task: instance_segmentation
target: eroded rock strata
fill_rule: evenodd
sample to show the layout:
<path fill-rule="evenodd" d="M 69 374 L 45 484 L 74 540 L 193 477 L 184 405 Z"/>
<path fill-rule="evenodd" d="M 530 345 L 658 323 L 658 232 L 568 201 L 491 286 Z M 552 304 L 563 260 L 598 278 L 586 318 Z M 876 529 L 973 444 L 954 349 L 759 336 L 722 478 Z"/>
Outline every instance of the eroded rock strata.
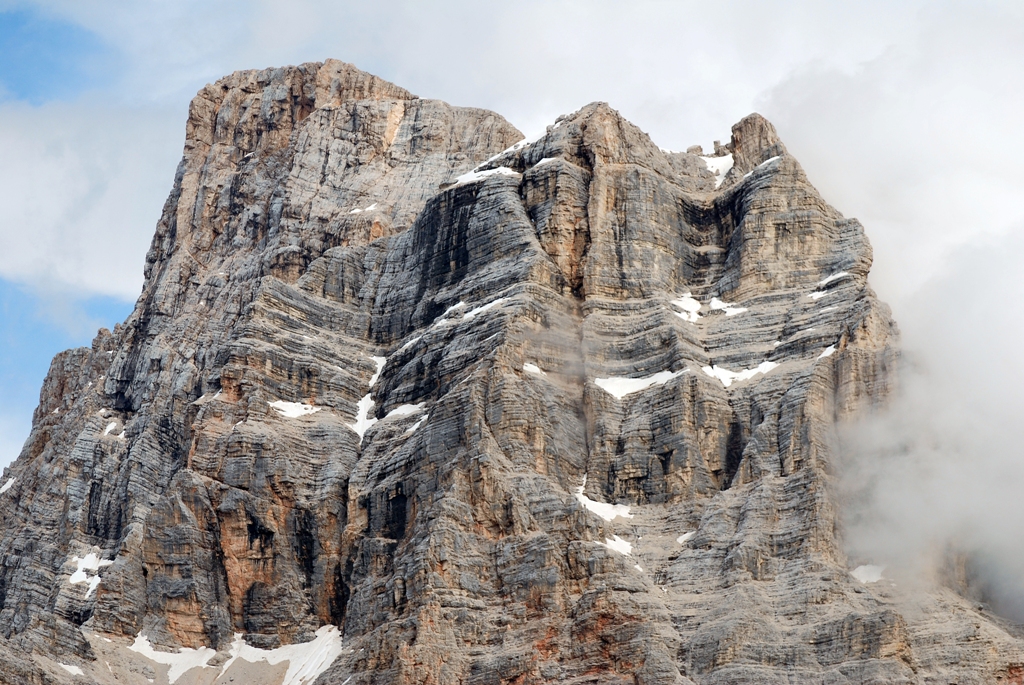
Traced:
<path fill-rule="evenodd" d="M 1024 651 L 1008 626 L 948 589 L 914 590 L 855 578 L 843 551 L 834 473 L 837 425 L 887 398 L 894 378 L 897 333 L 888 311 L 867 285 L 872 253 L 861 225 L 826 204 L 764 118 L 752 114 L 733 127 L 731 141 L 711 155 L 665 152 L 609 106 L 598 102 L 559 119 L 532 143 L 496 113 L 425 100 L 342 62 L 234 74 L 202 90 L 190 106 L 183 157 L 146 261 L 144 290 L 131 317 L 84 348 L 57 355 L 44 385 L 31 436 L 0 492 L 0 679 L 4 682 L 124 682 L 421 683 L 960 683 L 1021 682 Z"/>

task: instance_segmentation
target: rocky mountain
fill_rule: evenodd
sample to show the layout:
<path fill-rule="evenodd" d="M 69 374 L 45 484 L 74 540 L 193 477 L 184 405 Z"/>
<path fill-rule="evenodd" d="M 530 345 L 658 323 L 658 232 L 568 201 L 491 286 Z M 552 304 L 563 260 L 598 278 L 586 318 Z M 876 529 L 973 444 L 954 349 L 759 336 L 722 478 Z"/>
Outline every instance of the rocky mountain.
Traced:
<path fill-rule="evenodd" d="M 1024 683 L 1024 646 L 1013 627 L 952 588 L 897 586 L 869 562 L 844 554 L 837 472 L 837 427 L 887 400 L 896 381 L 897 328 L 868 285 L 871 250 L 861 225 L 826 204 L 765 119 L 752 113 L 714 153 L 665 151 L 603 102 L 562 117 L 532 142 L 496 113 L 426 100 L 339 61 L 234 74 L 201 90 L 190 106 L 183 158 L 146 259 L 144 289 L 130 318 L 85 347 L 57 355 L 45 380 L 31 435 L 0 490 L 0 682 L 523 685 L 529 683 Z"/>

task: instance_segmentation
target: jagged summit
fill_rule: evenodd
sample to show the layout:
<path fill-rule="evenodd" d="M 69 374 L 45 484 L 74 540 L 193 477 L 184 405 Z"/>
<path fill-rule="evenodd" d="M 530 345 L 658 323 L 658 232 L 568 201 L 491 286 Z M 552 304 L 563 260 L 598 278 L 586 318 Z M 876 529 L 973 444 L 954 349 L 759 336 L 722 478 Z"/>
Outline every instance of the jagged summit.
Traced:
<path fill-rule="evenodd" d="M 604 102 L 585 106 L 531 141 L 497 114 L 420 98 L 342 62 L 237 73 L 203 89 L 190 106 L 184 155 L 146 262 L 146 285 L 131 317 L 84 348 L 57 355 L 44 385 L 31 436 L 0 492 L 0 682 L 174 682 L 411 683 L 601 682 L 605 683 L 990 682 L 1024 663 L 1020 642 L 951 591 L 913 592 L 855 570 L 867 562 L 844 558 L 833 473 L 836 425 L 888 397 L 896 355 L 896 325 L 866 283 L 872 255 L 861 225 L 827 206 L 764 118 L 752 114 L 733 127 L 731 142 L 711 156 L 665 152 Z M 956 631 L 968 618 L 976 627 L 968 640 Z"/>

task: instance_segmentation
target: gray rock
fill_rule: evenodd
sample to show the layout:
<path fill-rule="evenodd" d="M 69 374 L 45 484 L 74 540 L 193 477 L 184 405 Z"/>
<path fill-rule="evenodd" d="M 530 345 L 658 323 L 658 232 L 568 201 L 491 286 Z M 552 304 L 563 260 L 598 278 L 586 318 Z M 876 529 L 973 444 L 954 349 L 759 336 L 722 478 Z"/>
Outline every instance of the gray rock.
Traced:
<path fill-rule="evenodd" d="M 666 153 L 604 103 L 564 116 L 531 144 L 497 114 L 423 99 L 338 61 L 233 75 L 202 90 L 190 106 L 185 152 L 146 262 L 146 283 L 133 315 L 85 349 L 58 354 L 43 387 L 31 437 L 7 475 L 16 481 L 0 498 L 1 681 L 66 682 L 72 664 L 91 682 L 136 682 L 165 677 L 168 667 L 127 648 L 140 633 L 159 648 L 219 649 L 209 668 L 194 667 L 176 682 L 212 682 L 227 664 L 237 633 L 259 650 L 308 643 L 328 624 L 340 628 L 344 645 L 318 683 L 422 682 L 855 683 L 991 682 L 1019 677 L 1024 651 L 1007 626 L 949 588 L 913 589 L 854 580 L 843 552 L 836 474 L 836 426 L 891 395 L 898 358 L 896 324 L 866 283 L 872 255 L 862 227 L 825 203 L 763 117 L 745 117 L 714 156 L 732 155 L 733 167 L 718 179 L 696 152 Z M 284 667 L 265 665 L 238 676 L 281 681 Z"/>

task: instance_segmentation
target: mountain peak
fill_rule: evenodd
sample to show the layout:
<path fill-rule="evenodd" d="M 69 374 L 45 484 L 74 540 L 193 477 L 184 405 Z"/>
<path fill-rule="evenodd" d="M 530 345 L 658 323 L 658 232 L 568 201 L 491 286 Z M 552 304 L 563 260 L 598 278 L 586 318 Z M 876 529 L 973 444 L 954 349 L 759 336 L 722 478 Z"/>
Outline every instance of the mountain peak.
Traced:
<path fill-rule="evenodd" d="M 733 127 L 727 154 L 668 153 L 604 102 L 559 118 L 534 142 L 496 113 L 423 99 L 343 62 L 238 72 L 202 90 L 191 105 L 182 160 L 147 258 L 145 287 L 132 315 L 89 347 L 63 352 L 50 366 L 31 435 L 0 489 L 0 682 L 64 682 L 71 674 L 97 682 L 437 683 L 632 682 L 642 685 L 730 682 L 915 682 L 934 679 L 983 682 L 1021 662 L 1021 644 L 948 590 L 904 588 L 846 562 L 835 479 L 837 426 L 889 398 L 898 351 L 895 323 L 866 283 L 872 255 L 862 227 L 826 205 L 763 117 L 751 114 Z M 964 615 L 985 628 L 961 636 Z"/>
<path fill-rule="evenodd" d="M 731 133 L 731 140 L 727 147 L 734 157 L 734 166 L 739 174 L 744 174 L 769 159 L 787 154 L 786 148 L 779 138 L 773 125 L 765 118 L 756 112 L 748 115 L 732 126 Z"/>

